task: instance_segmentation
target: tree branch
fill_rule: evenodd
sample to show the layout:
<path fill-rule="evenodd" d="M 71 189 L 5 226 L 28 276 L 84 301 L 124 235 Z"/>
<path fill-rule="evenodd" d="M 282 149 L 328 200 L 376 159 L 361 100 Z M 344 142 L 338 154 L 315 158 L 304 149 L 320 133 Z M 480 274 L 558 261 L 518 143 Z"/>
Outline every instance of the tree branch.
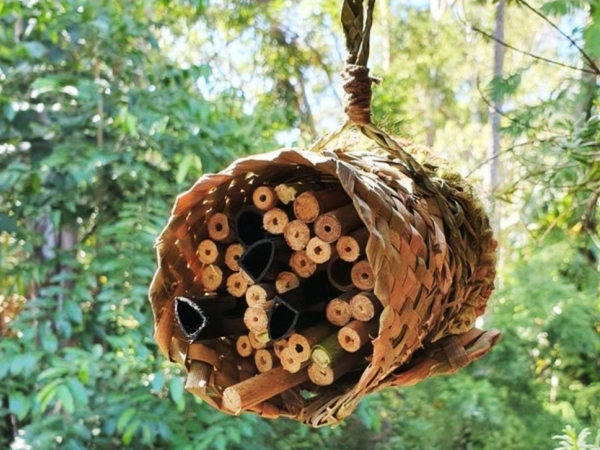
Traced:
<path fill-rule="evenodd" d="M 576 67 L 546 58 L 524 50 L 520 49 L 509 44 L 502 40 L 496 38 L 492 35 L 488 33 L 476 26 L 471 23 L 467 22 L 468 25 L 475 31 L 490 39 L 503 45 L 507 48 L 535 59 L 543 62 L 561 67 L 592 74 L 597 75 L 598 72 L 589 69 Z"/>
<path fill-rule="evenodd" d="M 546 22 L 561 35 L 569 41 L 580 53 L 589 66 L 593 70 L 593 74 L 600 75 L 600 69 L 595 62 L 570 36 L 565 33 L 556 25 L 540 12 L 527 3 L 525 0 L 516 0 L 536 15 L 541 18 Z"/>

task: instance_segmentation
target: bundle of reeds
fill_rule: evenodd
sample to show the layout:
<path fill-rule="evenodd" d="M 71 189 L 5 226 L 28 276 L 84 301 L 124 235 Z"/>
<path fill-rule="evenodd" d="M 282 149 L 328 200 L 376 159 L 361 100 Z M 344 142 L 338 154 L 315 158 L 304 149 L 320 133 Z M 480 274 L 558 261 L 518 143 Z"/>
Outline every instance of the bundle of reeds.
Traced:
<path fill-rule="evenodd" d="M 186 388 L 223 412 L 234 414 L 249 410 L 265 417 L 288 416 L 316 426 L 336 423 L 352 412 L 361 396 L 388 386 L 410 385 L 432 375 L 451 373 L 487 352 L 500 336 L 496 331 L 484 332 L 473 328 L 475 318 L 482 314 L 493 287 L 496 244 L 486 215 L 469 185 L 456 175 L 442 171 L 431 158 L 416 169 L 376 148 L 359 153 L 345 140 L 343 148 L 330 146 L 318 154 L 289 148 L 239 160 L 220 173 L 205 176 L 177 199 L 170 221 L 158 240 L 158 268 L 150 292 L 156 322 L 155 336 L 164 354 L 187 369 Z"/>

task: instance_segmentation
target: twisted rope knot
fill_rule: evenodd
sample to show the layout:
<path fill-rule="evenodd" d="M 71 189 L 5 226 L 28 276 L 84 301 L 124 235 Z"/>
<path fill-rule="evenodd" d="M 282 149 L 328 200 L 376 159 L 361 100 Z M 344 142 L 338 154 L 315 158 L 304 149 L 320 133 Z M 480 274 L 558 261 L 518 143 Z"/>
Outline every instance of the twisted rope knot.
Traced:
<path fill-rule="evenodd" d="M 344 82 L 343 87 L 345 92 L 344 101 L 344 110 L 350 121 L 355 125 L 365 125 L 371 123 L 371 106 L 372 90 L 371 83 L 380 84 L 380 79 L 369 76 L 369 68 L 361 65 L 354 64 L 350 61 L 348 61 L 342 74 L 342 78 Z"/>

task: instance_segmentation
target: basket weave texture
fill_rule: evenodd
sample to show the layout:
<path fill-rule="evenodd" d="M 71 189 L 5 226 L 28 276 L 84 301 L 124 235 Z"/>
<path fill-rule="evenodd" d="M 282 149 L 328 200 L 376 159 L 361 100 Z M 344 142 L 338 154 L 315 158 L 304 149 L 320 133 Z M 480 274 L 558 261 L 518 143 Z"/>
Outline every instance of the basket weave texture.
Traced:
<path fill-rule="evenodd" d="M 367 358 L 363 369 L 349 373 L 330 386 L 314 389 L 311 396 L 305 395 L 306 385 L 292 388 L 274 398 L 246 409 L 266 417 L 289 417 L 314 426 L 333 425 L 347 417 L 355 408 L 363 395 L 391 386 L 409 386 L 431 376 L 452 373 L 488 352 L 501 335 L 495 330 L 485 332 L 474 328 L 475 319 L 484 313 L 487 301 L 493 290 L 496 245 L 487 215 L 468 184 L 457 175 L 444 173 L 435 161 L 424 161 L 417 172 L 381 149 L 366 152 L 346 151 L 331 145 L 319 153 L 289 148 L 237 160 L 222 172 L 203 176 L 192 188 L 177 198 L 169 222 L 157 241 L 158 268 L 150 289 L 150 297 L 155 319 L 155 337 L 163 353 L 189 371 L 194 362 L 194 357 L 174 318 L 174 300 L 176 296 L 196 297 L 205 294 L 197 275 L 203 269 L 195 254 L 198 243 L 207 237 L 206 219 L 214 212 L 227 211 L 233 213 L 245 204 L 258 186 L 292 182 L 341 184 L 370 234 L 366 248 L 366 255 L 376 277 L 373 291 L 383 306 L 377 336 L 372 337 L 373 352 Z M 207 362 L 217 369 L 222 360 L 231 358 L 239 369 L 242 364 L 235 353 L 235 340 L 230 337 L 206 345 L 216 349 Z M 222 404 L 223 387 L 213 375 L 205 389 L 189 389 L 214 407 L 228 413 Z"/>

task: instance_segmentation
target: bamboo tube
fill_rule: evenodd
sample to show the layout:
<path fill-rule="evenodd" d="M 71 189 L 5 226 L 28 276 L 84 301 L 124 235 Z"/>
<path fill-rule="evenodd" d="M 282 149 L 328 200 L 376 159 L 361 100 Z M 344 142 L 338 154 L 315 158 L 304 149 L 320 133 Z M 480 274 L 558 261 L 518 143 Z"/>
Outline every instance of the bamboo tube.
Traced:
<path fill-rule="evenodd" d="M 187 353 L 187 359 L 194 361 L 201 361 L 215 367 L 219 368 L 221 364 L 221 359 L 219 353 L 214 349 L 200 342 L 195 342 L 189 345 Z"/>
<path fill-rule="evenodd" d="M 284 230 L 286 226 L 289 222 L 289 217 L 285 210 L 278 208 L 274 208 L 264 213 L 263 219 L 263 226 L 266 231 L 274 235 L 279 235 L 284 234 Z"/>
<path fill-rule="evenodd" d="M 254 361 L 257 368 L 259 372 L 266 372 L 279 365 L 280 363 L 278 358 L 275 354 L 275 351 L 271 348 L 266 348 L 257 350 L 254 356 Z"/>
<path fill-rule="evenodd" d="M 260 186 L 254 190 L 252 197 L 253 204 L 261 211 L 266 211 L 270 210 L 276 206 L 278 202 L 278 198 L 275 192 L 274 188 L 266 186 Z"/>
<path fill-rule="evenodd" d="M 367 242 L 370 234 L 367 228 L 363 227 L 353 232 L 349 235 L 341 236 L 336 243 L 336 248 L 340 258 L 345 261 L 351 262 L 355 262 L 360 256 L 364 254 Z"/>
<path fill-rule="evenodd" d="M 367 322 L 380 314 L 383 309 L 383 305 L 372 292 L 359 292 L 361 293 L 354 295 L 350 301 L 350 310 L 353 318 L 363 322 Z"/>
<path fill-rule="evenodd" d="M 311 350 L 316 344 L 326 337 L 335 334 L 335 328 L 328 323 L 324 322 L 321 323 L 306 329 L 300 333 L 296 332 L 291 334 L 288 343 L 290 351 L 296 355 L 300 362 L 304 362 L 310 360 Z"/>
<path fill-rule="evenodd" d="M 276 289 L 277 293 L 282 294 L 286 292 L 290 291 L 298 287 L 300 284 L 298 277 L 292 272 L 282 271 L 284 272 L 280 272 L 276 279 L 275 284 Z"/>
<path fill-rule="evenodd" d="M 264 239 L 249 246 L 239 260 L 239 264 L 242 270 L 248 274 L 255 283 L 260 283 L 261 280 L 274 280 L 281 271 L 287 267 L 291 250 L 285 244 L 284 239 Z"/>
<path fill-rule="evenodd" d="M 249 287 L 246 292 L 245 296 L 248 306 L 256 306 L 269 300 L 273 299 L 277 294 L 275 285 L 271 284 L 266 284 L 256 284 Z"/>
<path fill-rule="evenodd" d="M 204 239 L 198 246 L 197 251 L 198 259 L 204 264 L 208 265 L 212 264 L 221 265 L 223 264 L 224 260 L 225 247 L 222 245 L 218 245 L 213 241 L 209 239 Z"/>
<path fill-rule="evenodd" d="M 273 343 L 273 348 L 277 357 L 281 359 L 281 351 L 288 346 L 288 340 L 286 339 L 282 339 L 278 340 Z"/>
<path fill-rule="evenodd" d="M 320 366 L 315 363 L 311 364 L 308 368 L 309 379 L 315 384 L 319 386 L 327 386 L 333 384 L 334 381 L 351 371 L 367 364 L 366 358 L 368 354 L 365 348 L 365 351 L 354 353 L 346 353 L 340 357 L 337 361 L 330 366 Z"/>
<path fill-rule="evenodd" d="M 346 353 L 339 343 L 336 332 L 324 339 L 312 348 L 310 356 L 311 361 L 321 367 L 328 367 L 338 359 L 342 355 Z"/>
<path fill-rule="evenodd" d="M 316 236 L 327 243 L 332 243 L 339 239 L 342 235 L 359 227 L 363 224 L 353 204 L 350 203 L 320 216 L 315 220 L 314 229 Z"/>
<path fill-rule="evenodd" d="M 234 272 L 227 278 L 226 287 L 228 293 L 235 297 L 244 297 L 247 291 L 248 287 L 248 280 L 244 275 L 239 272 Z"/>
<path fill-rule="evenodd" d="M 370 265 L 366 258 L 360 261 L 355 263 L 351 271 L 351 277 L 353 282 L 356 287 L 362 290 L 370 290 L 374 288 L 375 278 Z"/>
<path fill-rule="evenodd" d="M 332 245 L 327 243 L 316 237 L 312 237 L 309 241 L 306 248 L 306 253 L 308 257 L 313 261 L 318 264 L 322 264 L 327 262 L 331 259 L 335 259 L 337 254 L 334 246 L 332 249 Z"/>
<path fill-rule="evenodd" d="M 196 302 L 184 297 L 176 297 L 174 304 L 174 311 L 176 320 L 188 341 L 202 340 L 231 335 L 238 335 L 243 333 L 245 329 L 243 320 L 238 317 L 240 312 L 238 308 L 231 305 L 224 301 L 222 306 L 219 301 L 207 300 Z"/>
<path fill-rule="evenodd" d="M 311 223 L 320 215 L 326 212 L 330 211 L 350 202 L 350 199 L 341 186 L 337 186 L 332 188 L 320 191 L 308 191 L 303 193 L 296 198 L 293 205 L 296 218 L 307 223 Z"/>
<path fill-rule="evenodd" d="M 288 184 L 280 184 L 275 187 L 275 191 L 278 198 L 283 204 L 287 204 L 291 203 L 296 199 L 298 195 L 309 190 L 313 189 L 313 183 L 290 183 Z"/>
<path fill-rule="evenodd" d="M 236 341 L 236 349 L 238 354 L 243 357 L 247 357 L 251 356 L 254 350 L 250 342 L 248 335 L 240 335 Z"/>
<path fill-rule="evenodd" d="M 300 250 L 292 253 L 289 261 L 289 265 L 295 273 L 299 276 L 303 278 L 307 278 L 313 275 L 317 269 L 317 265 L 313 260 L 309 258 L 305 250 Z"/>
<path fill-rule="evenodd" d="M 201 361 L 194 360 L 189 362 L 189 368 L 184 387 L 188 390 L 193 391 L 204 391 L 210 379 L 213 370 L 213 366 Z"/>
<path fill-rule="evenodd" d="M 308 375 L 305 369 L 295 373 L 290 373 L 281 367 L 277 367 L 247 380 L 225 389 L 223 393 L 223 407 L 234 414 L 238 414 L 242 411 L 254 405 L 258 404 L 308 380 Z"/>
<path fill-rule="evenodd" d="M 379 325 L 378 321 L 364 322 L 353 320 L 338 331 L 338 342 L 343 349 L 349 352 L 355 352 L 368 343 L 372 341 L 370 336 L 376 336 L 378 331 Z"/>
<path fill-rule="evenodd" d="M 248 337 L 250 341 L 252 348 L 256 350 L 261 349 L 267 347 L 267 344 L 269 341 L 268 333 L 265 332 L 257 333 L 251 330 L 248 332 Z"/>
<path fill-rule="evenodd" d="M 303 366 L 306 366 L 300 359 L 296 353 L 291 351 L 290 346 L 280 351 L 280 358 L 281 364 L 285 370 L 291 373 L 295 373 L 301 370 Z"/>
<path fill-rule="evenodd" d="M 240 270 L 239 266 L 238 261 L 244 251 L 244 247 L 239 243 L 235 243 L 228 246 L 225 255 L 225 265 L 231 270 L 236 272 Z"/>
<path fill-rule="evenodd" d="M 296 251 L 303 250 L 306 246 L 311 236 L 311 230 L 307 224 L 299 220 L 293 220 L 286 224 L 284 231 L 284 237 L 289 247 Z"/>
<path fill-rule="evenodd" d="M 205 266 L 202 272 L 201 276 L 201 280 L 203 288 L 207 291 L 216 291 L 225 286 L 227 278 L 229 275 L 229 270 L 227 269 L 224 270 L 220 267 L 216 265 L 212 264 L 211 265 Z"/>
<path fill-rule="evenodd" d="M 244 247 L 248 247 L 257 242 L 268 238 L 269 236 L 263 227 L 263 217 L 264 213 L 257 208 L 252 206 L 245 206 L 235 218 L 235 234 L 238 240 Z"/>
<path fill-rule="evenodd" d="M 351 272 L 354 264 L 338 258 L 334 260 L 330 260 L 327 266 L 327 272 L 328 278 L 332 285 L 342 291 L 348 291 L 354 287 L 354 284 L 351 276 Z"/>
<path fill-rule="evenodd" d="M 223 243 L 230 243 L 234 240 L 235 236 L 230 222 L 228 216 L 223 213 L 216 213 L 208 218 L 207 223 L 208 233 L 210 238 L 215 241 Z"/>
<path fill-rule="evenodd" d="M 268 312 L 273 308 L 275 301 L 271 299 L 270 301 L 251 307 L 247 308 L 244 317 L 244 322 L 248 329 L 255 332 L 259 334 L 267 329 L 268 323 Z"/>
<path fill-rule="evenodd" d="M 326 317 L 329 323 L 339 327 L 346 325 L 352 319 L 351 309 L 349 303 L 357 291 L 353 290 L 354 291 L 347 292 L 329 301 L 326 308 Z"/>

